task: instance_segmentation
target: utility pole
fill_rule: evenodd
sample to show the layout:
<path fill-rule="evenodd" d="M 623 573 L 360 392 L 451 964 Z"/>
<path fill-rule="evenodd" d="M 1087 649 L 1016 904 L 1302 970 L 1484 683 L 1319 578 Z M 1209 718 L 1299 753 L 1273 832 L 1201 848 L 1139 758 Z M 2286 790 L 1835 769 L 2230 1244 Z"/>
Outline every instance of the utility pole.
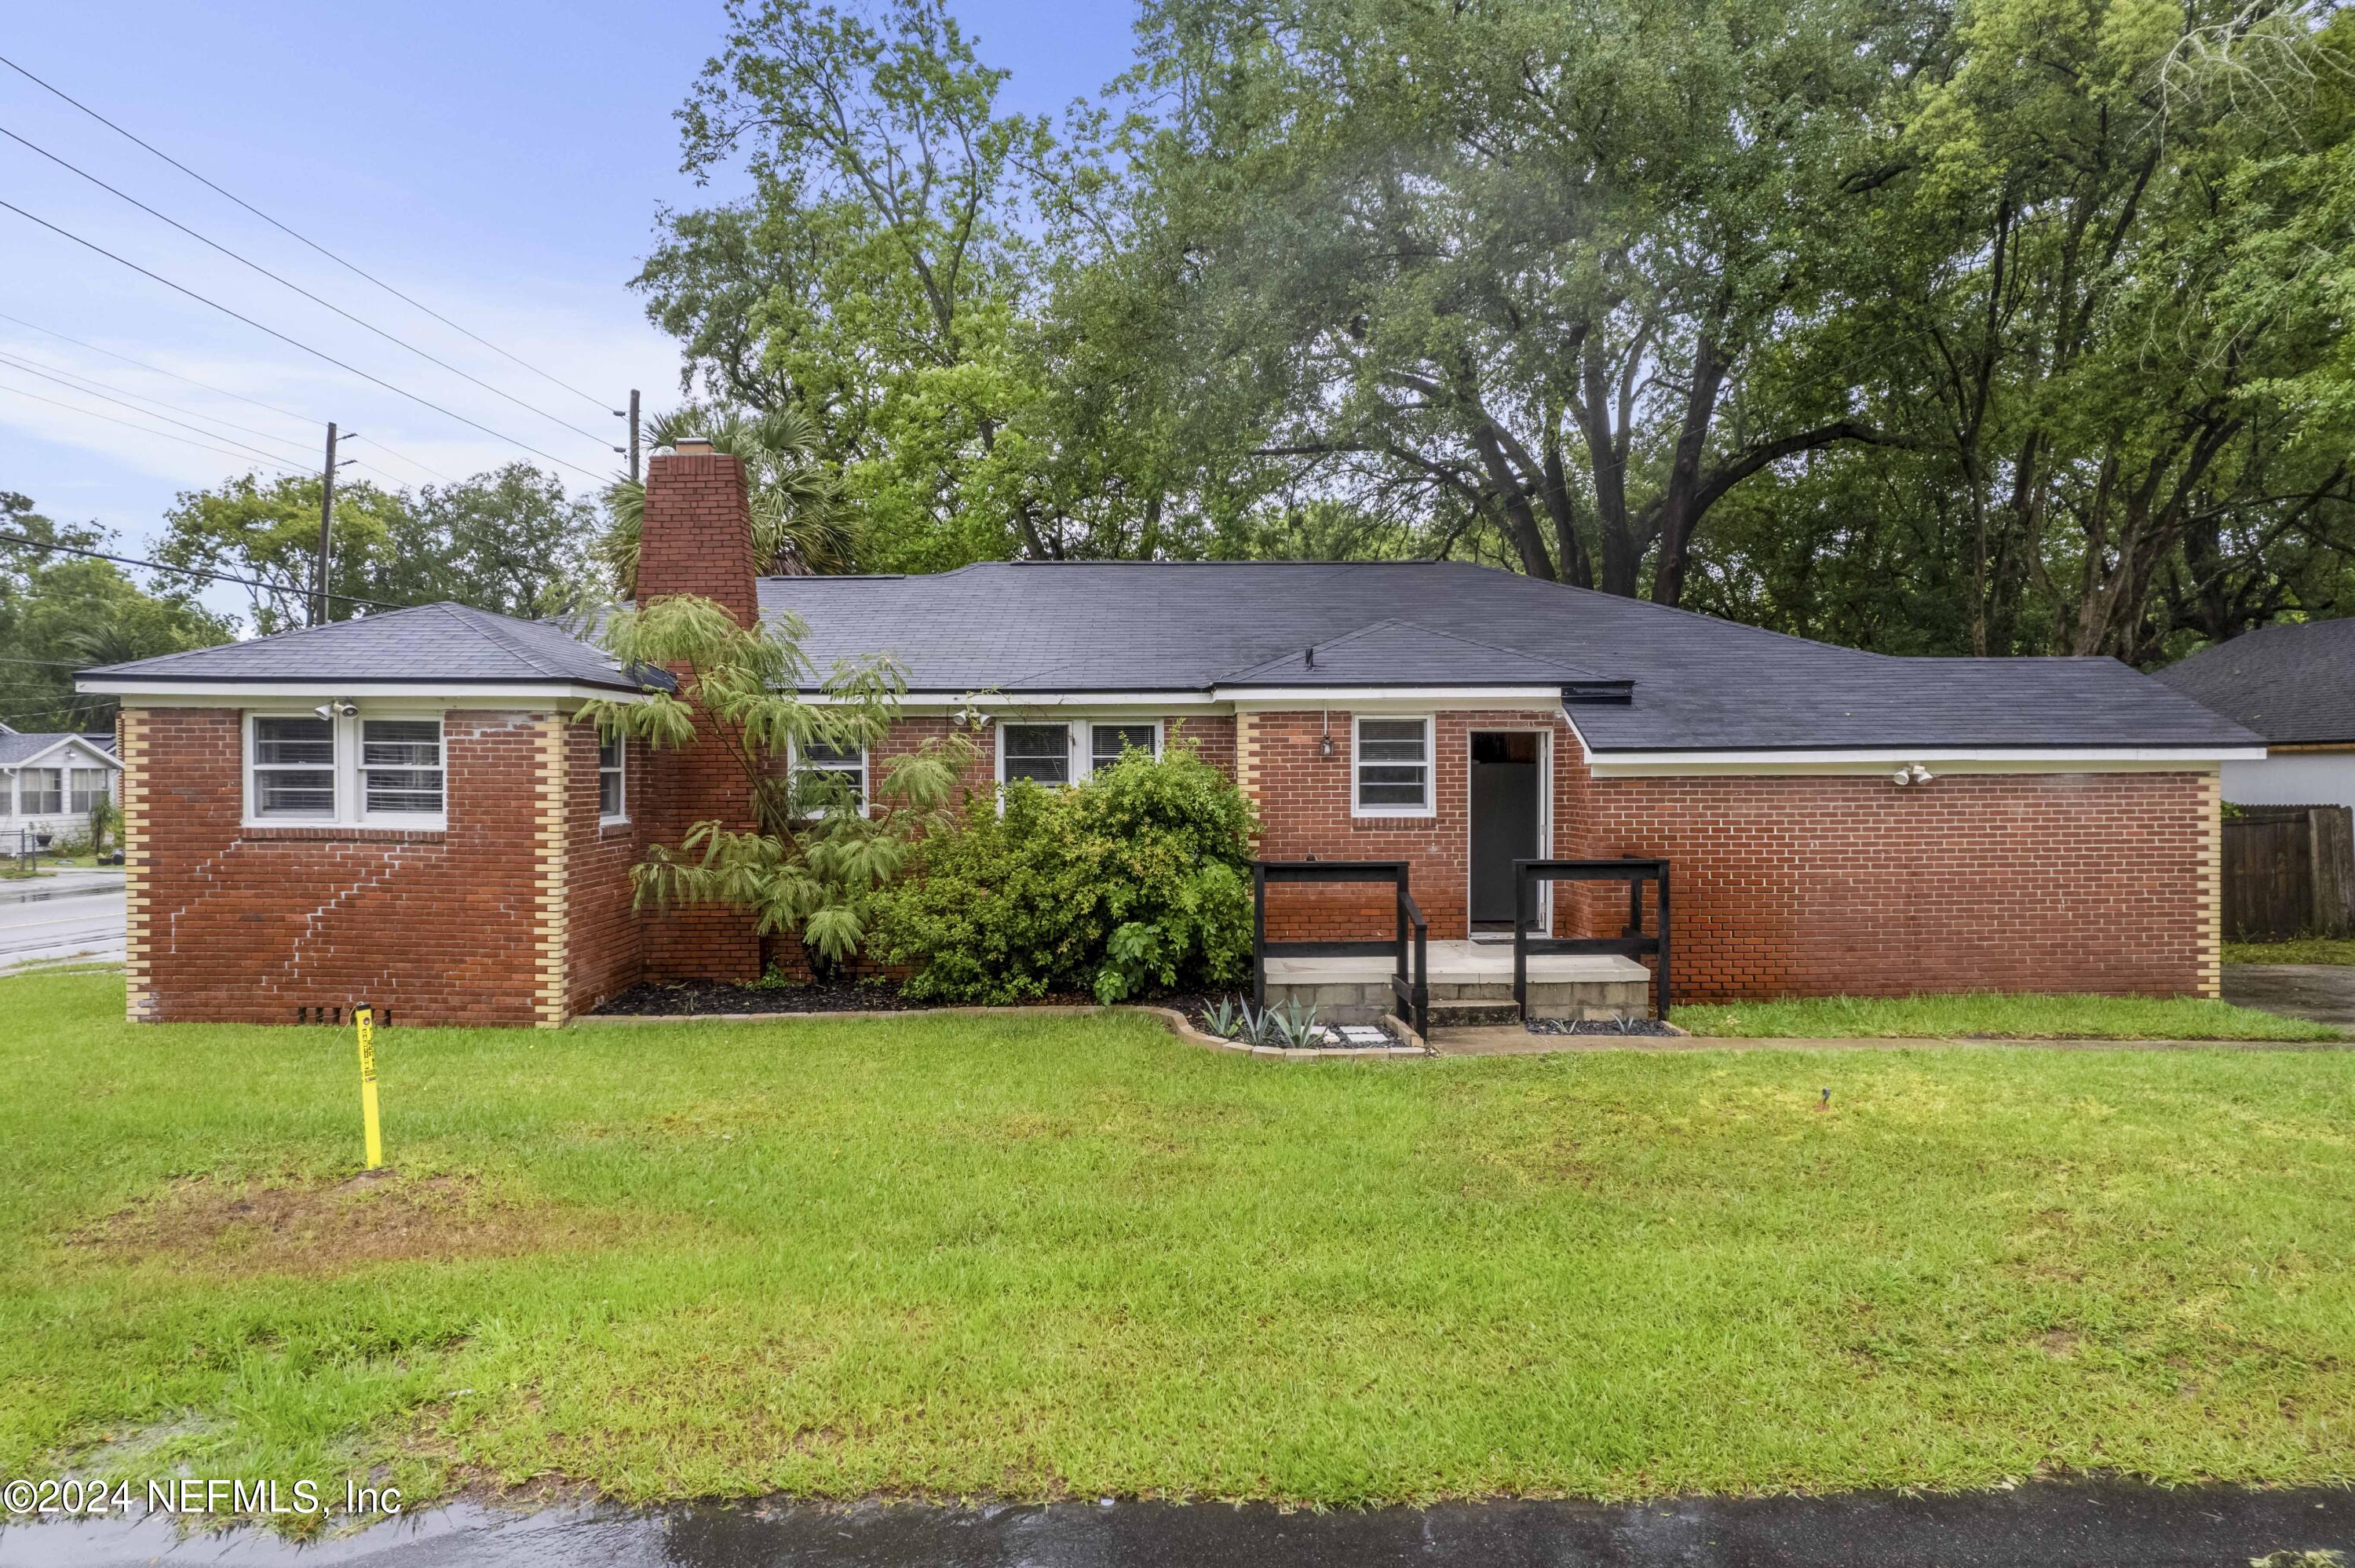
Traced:
<path fill-rule="evenodd" d="M 630 479 L 634 483 L 639 482 L 641 471 L 640 440 L 640 391 L 633 387 L 630 393 L 627 417 L 629 423 L 628 456 Z"/>
<path fill-rule="evenodd" d="M 319 536 L 314 572 L 314 592 L 312 602 L 310 623 L 314 626 L 324 625 L 328 619 L 331 549 L 331 522 L 336 469 L 337 425 L 331 421 L 326 424 L 325 450 Z"/>

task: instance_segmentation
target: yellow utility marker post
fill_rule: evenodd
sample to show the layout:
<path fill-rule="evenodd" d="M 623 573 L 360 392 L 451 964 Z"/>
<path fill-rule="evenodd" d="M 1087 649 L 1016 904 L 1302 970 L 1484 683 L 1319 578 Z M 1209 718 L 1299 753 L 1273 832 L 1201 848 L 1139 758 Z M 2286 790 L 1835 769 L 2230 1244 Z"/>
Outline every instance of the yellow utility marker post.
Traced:
<path fill-rule="evenodd" d="M 365 1146 L 365 1168 L 372 1171 L 383 1164 L 376 1070 L 372 1034 L 372 1007 L 362 1003 L 355 1009 L 360 1073 Z"/>

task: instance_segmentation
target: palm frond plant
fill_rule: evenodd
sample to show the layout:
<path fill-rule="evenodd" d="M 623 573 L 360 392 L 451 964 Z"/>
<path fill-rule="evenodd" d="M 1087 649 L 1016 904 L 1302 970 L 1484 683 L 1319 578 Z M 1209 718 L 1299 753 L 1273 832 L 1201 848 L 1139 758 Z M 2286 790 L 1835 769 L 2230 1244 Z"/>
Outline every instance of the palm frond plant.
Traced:
<path fill-rule="evenodd" d="M 843 496 L 839 479 L 822 456 L 820 437 L 813 421 L 797 408 L 756 411 L 689 404 L 654 418 L 645 433 L 657 450 L 689 435 L 708 438 L 715 450 L 744 461 L 757 568 L 765 575 L 820 575 L 847 572 L 855 567 L 858 544 L 854 515 Z M 623 599 L 634 599 L 645 494 L 644 481 L 621 478 L 608 486 L 605 498 L 611 521 L 596 549 Z"/>
<path fill-rule="evenodd" d="M 784 767 L 785 760 L 815 746 L 866 750 L 879 746 L 898 716 L 905 678 L 889 658 L 841 659 L 818 682 L 824 701 L 806 700 L 799 692 L 819 674 L 800 646 L 807 629 L 794 616 L 748 630 L 712 600 L 683 594 L 610 614 L 600 630 L 605 646 L 623 667 L 671 671 L 676 689 L 649 686 L 631 700 L 588 702 L 577 717 L 606 736 L 625 736 L 656 750 L 708 743 L 741 775 L 751 803 L 749 822 L 695 821 L 676 844 L 653 844 L 632 874 L 639 904 L 659 907 L 718 904 L 754 912 L 761 934 L 794 934 L 821 969 L 839 968 L 860 950 L 874 895 L 899 874 L 916 842 L 954 817 L 959 782 L 980 755 L 975 742 L 962 731 L 931 738 L 881 769 L 864 805 L 836 777 Z"/>

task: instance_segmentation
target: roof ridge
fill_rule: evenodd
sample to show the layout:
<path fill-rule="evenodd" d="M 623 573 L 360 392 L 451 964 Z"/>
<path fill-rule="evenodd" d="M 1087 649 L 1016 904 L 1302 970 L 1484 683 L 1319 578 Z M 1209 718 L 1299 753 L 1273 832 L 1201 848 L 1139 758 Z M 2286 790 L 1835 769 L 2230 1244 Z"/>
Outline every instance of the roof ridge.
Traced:
<path fill-rule="evenodd" d="M 1402 617 L 1390 618 L 1413 627 L 1429 634 L 1443 637 L 1508 657 L 1550 665 L 1600 678 L 1613 678 L 1582 664 L 1555 660 L 1441 628 L 1431 627 L 1424 623 Z"/>
<path fill-rule="evenodd" d="M 501 614 L 446 600 L 435 602 L 433 606 L 499 649 L 521 660 L 540 674 L 557 677 L 565 673 L 561 669 L 532 649 L 508 635 L 503 626 L 484 623 L 513 620 Z"/>

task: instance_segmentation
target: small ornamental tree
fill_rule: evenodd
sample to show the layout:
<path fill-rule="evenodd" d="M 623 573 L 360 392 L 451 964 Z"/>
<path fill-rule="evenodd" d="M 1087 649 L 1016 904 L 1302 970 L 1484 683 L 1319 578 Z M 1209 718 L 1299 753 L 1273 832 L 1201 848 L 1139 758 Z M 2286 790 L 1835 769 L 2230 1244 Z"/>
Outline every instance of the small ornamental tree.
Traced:
<path fill-rule="evenodd" d="M 748 630 L 710 599 L 681 594 L 609 616 L 602 643 L 627 669 L 668 668 L 677 674 L 675 692 L 648 684 L 638 701 L 591 701 L 579 715 L 604 735 L 634 737 L 656 749 L 687 746 L 703 735 L 741 771 L 751 804 L 750 830 L 710 820 L 693 823 L 677 845 L 653 845 L 632 874 L 638 905 L 722 905 L 754 912 L 762 934 L 791 933 L 826 966 L 839 966 L 858 952 L 866 935 L 868 900 L 901 869 L 913 841 L 952 816 L 958 779 L 979 752 L 970 736 L 954 731 L 895 759 L 879 779 L 869 768 L 871 800 L 860 801 L 850 780 L 839 772 L 789 768 L 788 757 L 817 747 L 871 750 L 886 737 L 905 688 L 900 667 L 885 657 L 837 661 L 820 684 L 822 702 L 798 693 L 817 673 L 800 647 L 807 628 L 797 618 Z"/>

